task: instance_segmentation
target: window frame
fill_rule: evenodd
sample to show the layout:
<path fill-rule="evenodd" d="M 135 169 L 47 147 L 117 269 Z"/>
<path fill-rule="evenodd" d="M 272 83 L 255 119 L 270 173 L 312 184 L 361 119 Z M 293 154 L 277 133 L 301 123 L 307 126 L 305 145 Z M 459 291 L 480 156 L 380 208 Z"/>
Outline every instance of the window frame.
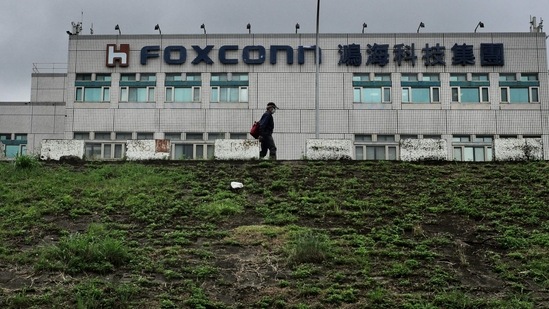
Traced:
<path fill-rule="evenodd" d="M 476 136 L 464 135 L 456 135 L 452 137 L 452 157 L 454 161 L 471 162 L 490 162 L 494 160 L 494 137 L 481 135 Z M 482 160 L 478 160 L 477 156 L 480 149 L 482 149 Z M 467 152 L 471 152 L 469 153 L 472 154 L 472 160 L 467 159 Z M 456 155 L 457 151 L 459 151 L 459 160 Z"/>
<path fill-rule="evenodd" d="M 440 86 L 422 87 L 403 86 L 402 89 L 402 103 L 409 104 L 421 104 L 440 103 Z M 419 89 L 429 89 L 429 101 L 427 102 L 415 102 L 414 99 L 414 90 L 418 90 Z M 408 93 L 408 99 L 406 100 L 403 98 L 405 97 L 404 92 L 407 91 Z M 435 90 L 437 93 L 438 100 L 435 100 L 434 98 Z"/>
<path fill-rule="evenodd" d="M 84 103 L 106 103 L 110 102 L 110 86 L 90 87 L 92 86 L 76 86 L 75 89 L 75 102 Z M 91 89 L 100 89 L 100 99 L 96 101 L 94 100 L 89 100 L 87 99 L 86 90 L 90 90 Z"/>
<path fill-rule="evenodd" d="M 476 104 L 479 103 L 490 103 L 490 93 L 489 88 L 491 87 L 485 86 L 471 87 L 455 86 L 451 86 L 451 102 L 454 103 Z M 462 100 L 463 93 L 462 89 L 468 89 L 477 90 L 478 92 L 478 102 L 476 101 L 464 102 Z M 454 91 L 456 91 L 457 89 L 457 102 L 454 98 Z M 484 97 L 486 94 L 486 98 Z"/>

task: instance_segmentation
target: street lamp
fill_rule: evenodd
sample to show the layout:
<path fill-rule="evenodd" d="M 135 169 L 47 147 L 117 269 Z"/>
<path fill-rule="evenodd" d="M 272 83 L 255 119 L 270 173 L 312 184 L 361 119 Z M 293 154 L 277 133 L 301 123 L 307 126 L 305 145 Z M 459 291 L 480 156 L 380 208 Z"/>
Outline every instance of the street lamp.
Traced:
<path fill-rule="evenodd" d="M 474 32 L 476 33 L 477 32 L 477 28 L 480 27 L 480 28 L 484 28 L 484 23 L 480 21 L 479 22 L 475 28 Z"/>
<path fill-rule="evenodd" d="M 295 28 L 295 33 L 297 34 L 298 33 L 298 29 L 300 29 L 300 27 L 299 23 L 296 23 Z"/>
<path fill-rule="evenodd" d="M 417 32 L 418 34 L 420 29 L 420 28 L 424 28 L 425 26 L 426 25 L 422 22 L 421 21 L 418 27 Z"/>
<path fill-rule="evenodd" d="M 251 25 L 249 22 L 246 27 L 247 31 L 248 29 L 249 35 L 251 32 Z"/>
<path fill-rule="evenodd" d="M 121 32 L 119 25 L 118 24 L 115 26 L 115 30 L 118 30 L 120 36 Z"/>
<path fill-rule="evenodd" d="M 159 31 L 160 36 L 162 34 L 161 31 L 159 24 L 156 24 L 154 29 Z"/>
<path fill-rule="evenodd" d="M 365 28 L 367 28 L 367 24 L 365 23 L 363 23 L 362 31 L 363 35 L 365 31 Z"/>
<path fill-rule="evenodd" d="M 201 24 L 200 28 L 203 29 L 204 34 L 206 34 L 206 30 L 204 22 L 203 24 Z"/>

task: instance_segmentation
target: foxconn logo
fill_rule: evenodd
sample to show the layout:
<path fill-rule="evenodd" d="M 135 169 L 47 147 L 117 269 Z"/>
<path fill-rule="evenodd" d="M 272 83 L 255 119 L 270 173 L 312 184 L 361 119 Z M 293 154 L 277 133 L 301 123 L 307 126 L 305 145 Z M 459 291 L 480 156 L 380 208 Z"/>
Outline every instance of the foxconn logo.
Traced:
<path fill-rule="evenodd" d="M 121 44 L 119 49 L 116 48 L 116 44 L 108 44 L 107 46 L 106 67 L 115 67 L 117 63 L 121 67 L 128 67 L 129 63 L 129 54 L 130 48 L 129 44 Z"/>

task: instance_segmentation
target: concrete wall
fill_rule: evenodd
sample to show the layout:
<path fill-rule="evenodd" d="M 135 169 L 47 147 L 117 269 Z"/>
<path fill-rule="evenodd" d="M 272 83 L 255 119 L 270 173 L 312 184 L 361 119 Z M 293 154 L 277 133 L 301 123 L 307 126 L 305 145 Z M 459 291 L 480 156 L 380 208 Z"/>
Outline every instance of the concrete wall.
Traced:
<path fill-rule="evenodd" d="M 447 153 L 448 153 L 446 140 L 442 139 L 405 139 L 400 142 L 400 159 L 403 161 L 413 161 L 436 160 L 448 160 Z"/>
<path fill-rule="evenodd" d="M 260 143 L 256 140 L 240 140 L 220 139 L 216 139 L 215 142 L 215 151 L 214 155 L 215 159 L 222 160 L 244 160 L 259 159 Z"/>
<path fill-rule="evenodd" d="M 322 139 L 307 139 L 306 154 L 306 158 L 310 160 L 349 160 L 353 159 L 353 145 L 351 140 Z"/>
<path fill-rule="evenodd" d="M 525 138 L 527 139 L 494 139 L 494 152 L 495 160 L 500 161 L 514 161 L 537 160 L 543 160 L 543 145 L 541 139 Z"/>
<path fill-rule="evenodd" d="M 170 155 L 169 150 L 171 146 L 169 141 L 163 140 L 128 140 L 126 143 L 126 156 L 127 160 L 133 161 L 148 160 L 165 160 L 169 159 Z"/>
<path fill-rule="evenodd" d="M 81 140 L 44 140 L 41 142 L 40 159 L 43 160 L 59 160 L 63 157 L 76 157 L 83 160 L 84 154 L 84 147 L 85 143 Z"/>

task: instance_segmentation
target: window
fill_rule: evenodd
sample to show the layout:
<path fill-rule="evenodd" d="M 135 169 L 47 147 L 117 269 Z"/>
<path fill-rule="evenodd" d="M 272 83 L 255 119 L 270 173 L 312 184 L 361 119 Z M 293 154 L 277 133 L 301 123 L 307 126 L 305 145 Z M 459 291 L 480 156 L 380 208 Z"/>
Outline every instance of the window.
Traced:
<path fill-rule="evenodd" d="M 440 87 L 421 88 L 403 87 L 402 90 L 402 103 L 433 103 L 440 102 Z"/>
<path fill-rule="evenodd" d="M 201 87 L 166 87 L 166 102 L 187 103 L 196 102 L 200 102 Z"/>
<path fill-rule="evenodd" d="M 426 74 L 422 75 L 421 80 L 418 80 L 418 74 L 402 74 L 401 78 L 402 98 L 402 103 L 436 103 L 440 102 L 440 85 L 439 76 L 436 74 Z"/>
<path fill-rule="evenodd" d="M 125 143 L 85 143 L 85 158 L 92 160 L 97 160 L 122 159 L 124 155 L 125 151 Z"/>
<path fill-rule="evenodd" d="M 74 132 L 73 135 L 73 139 L 76 140 L 89 140 L 90 138 L 90 133 L 88 132 Z"/>
<path fill-rule="evenodd" d="M 96 81 L 105 81 L 110 82 L 112 79 L 110 74 L 96 74 Z"/>
<path fill-rule="evenodd" d="M 453 154 L 454 160 L 459 161 L 492 161 L 493 154 L 492 147 L 493 137 L 491 136 L 465 136 L 454 136 L 452 140 L 453 148 Z"/>
<path fill-rule="evenodd" d="M 186 133 L 186 140 L 204 140 L 203 133 Z"/>
<path fill-rule="evenodd" d="M 214 140 L 220 138 L 224 138 L 225 133 L 208 133 L 208 139 L 206 142 L 204 139 L 204 134 L 196 132 L 185 133 L 185 140 L 181 141 L 173 142 L 172 141 L 171 158 L 175 160 L 192 159 L 209 159 L 213 158 L 214 154 Z"/>
<path fill-rule="evenodd" d="M 516 81 L 516 75 L 514 74 L 500 74 L 499 77 L 499 81 L 502 82 L 512 82 Z"/>
<path fill-rule="evenodd" d="M 452 102 L 467 103 L 489 103 L 489 90 L 490 82 L 487 74 L 471 74 L 471 81 L 467 81 L 467 74 L 450 74 L 450 84 L 451 88 Z"/>
<path fill-rule="evenodd" d="M 138 132 L 137 135 L 137 140 L 153 140 L 154 138 L 154 133 L 148 132 Z"/>
<path fill-rule="evenodd" d="M 196 159 L 209 159 L 213 158 L 214 154 L 214 144 L 191 144 L 179 143 L 177 144 L 173 144 L 171 157 L 175 160 Z"/>
<path fill-rule="evenodd" d="M 519 88 L 509 87 L 500 87 L 501 95 L 501 101 L 504 103 L 539 103 L 539 87 L 523 87 Z"/>
<path fill-rule="evenodd" d="M 138 75 L 136 74 L 122 74 L 120 82 L 120 102 L 133 102 L 140 103 L 155 102 L 156 74 L 142 73 Z"/>
<path fill-rule="evenodd" d="M 121 87 L 121 93 L 120 98 L 121 96 L 120 102 L 138 102 L 140 103 L 145 102 L 153 102 L 155 93 L 155 87 Z"/>
<path fill-rule="evenodd" d="M 485 82 L 489 81 L 489 78 L 487 74 L 472 74 L 472 81 L 481 82 Z"/>
<path fill-rule="evenodd" d="M 401 141 L 407 139 L 418 139 L 418 135 L 410 135 L 406 134 L 402 134 L 401 133 L 400 138 Z"/>
<path fill-rule="evenodd" d="M 230 139 L 247 139 L 247 133 L 230 133 L 229 136 L 230 134 Z"/>
<path fill-rule="evenodd" d="M 177 73 L 169 73 L 166 75 L 165 92 L 166 102 L 184 103 L 201 102 L 201 74 L 189 73 L 185 74 Z"/>
<path fill-rule="evenodd" d="M 538 81 L 538 77 L 537 74 L 526 74 L 522 73 L 520 77 L 520 81 L 528 82 L 533 81 Z"/>
<path fill-rule="evenodd" d="M 223 102 L 227 103 L 231 103 L 248 102 L 248 87 L 225 87 L 213 86 L 211 94 L 211 102 L 216 103 Z"/>
<path fill-rule="evenodd" d="M 109 132 L 95 132 L 94 135 L 94 140 L 111 140 L 111 133 Z"/>
<path fill-rule="evenodd" d="M 481 87 L 477 88 L 469 87 L 451 87 L 452 95 L 452 102 L 469 103 L 485 103 L 489 102 L 489 87 Z"/>
<path fill-rule="evenodd" d="M 462 82 L 467 81 L 467 75 L 465 74 L 451 74 L 450 77 L 450 82 Z"/>
<path fill-rule="evenodd" d="M 356 160 L 397 160 L 397 156 L 398 144 L 395 140 L 395 135 L 379 135 L 375 136 L 371 135 L 355 135 L 355 156 Z"/>
<path fill-rule="evenodd" d="M 118 132 L 117 131 L 115 140 L 132 140 L 133 138 L 132 133 L 130 132 Z"/>
<path fill-rule="evenodd" d="M 249 82 L 249 78 L 247 73 L 212 73 L 211 78 L 211 94 L 210 101 L 213 103 L 247 103 L 249 98 L 248 90 Z"/>
<path fill-rule="evenodd" d="M 27 139 L 27 134 L 16 134 L 18 133 L 14 134 L 14 140 L 19 141 L 26 141 Z"/>
<path fill-rule="evenodd" d="M 181 135 L 181 133 L 165 133 L 165 139 L 175 141 L 182 140 Z"/>
<path fill-rule="evenodd" d="M 92 80 L 93 74 L 77 74 L 75 84 L 75 102 L 90 102 L 94 103 L 103 102 L 110 102 L 110 98 L 111 74 L 95 74 L 95 80 Z"/>
<path fill-rule="evenodd" d="M 353 79 L 353 103 L 391 103 L 391 79 L 389 74 L 376 74 L 372 80 L 368 74 L 354 74 Z"/>
<path fill-rule="evenodd" d="M 217 139 L 223 139 L 225 138 L 225 134 L 223 133 L 219 133 L 215 132 L 217 133 L 208 133 L 208 140 L 211 141 L 215 141 Z"/>
<path fill-rule="evenodd" d="M 136 81 L 136 74 L 122 74 L 121 77 L 120 81 Z"/>
<path fill-rule="evenodd" d="M 6 133 L 2 133 L 0 136 L 0 140 L 4 146 L 4 151 L 3 155 L 7 158 L 13 159 L 17 156 L 26 154 L 27 150 L 27 134 L 18 133 L 14 134 L 14 138 L 12 141 L 12 134 Z"/>
<path fill-rule="evenodd" d="M 76 81 L 91 81 L 92 79 L 92 74 L 90 73 L 86 73 L 88 74 L 76 74 Z"/>
<path fill-rule="evenodd" d="M 76 102 L 110 102 L 110 87 L 96 87 L 98 88 L 90 87 L 76 87 Z"/>
<path fill-rule="evenodd" d="M 499 80 L 501 103 L 539 103 L 539 82 L 537 74 L 529 73 L 522 73 L 517 81 L 516 74 L 500 74 Z"/>
<path fill-rule="evenodd" d="M 141 73 L 140 76 L 139 80 L 144 82 L 151 81 L 156 81 L 156 75 L 153 73 Z"/>

